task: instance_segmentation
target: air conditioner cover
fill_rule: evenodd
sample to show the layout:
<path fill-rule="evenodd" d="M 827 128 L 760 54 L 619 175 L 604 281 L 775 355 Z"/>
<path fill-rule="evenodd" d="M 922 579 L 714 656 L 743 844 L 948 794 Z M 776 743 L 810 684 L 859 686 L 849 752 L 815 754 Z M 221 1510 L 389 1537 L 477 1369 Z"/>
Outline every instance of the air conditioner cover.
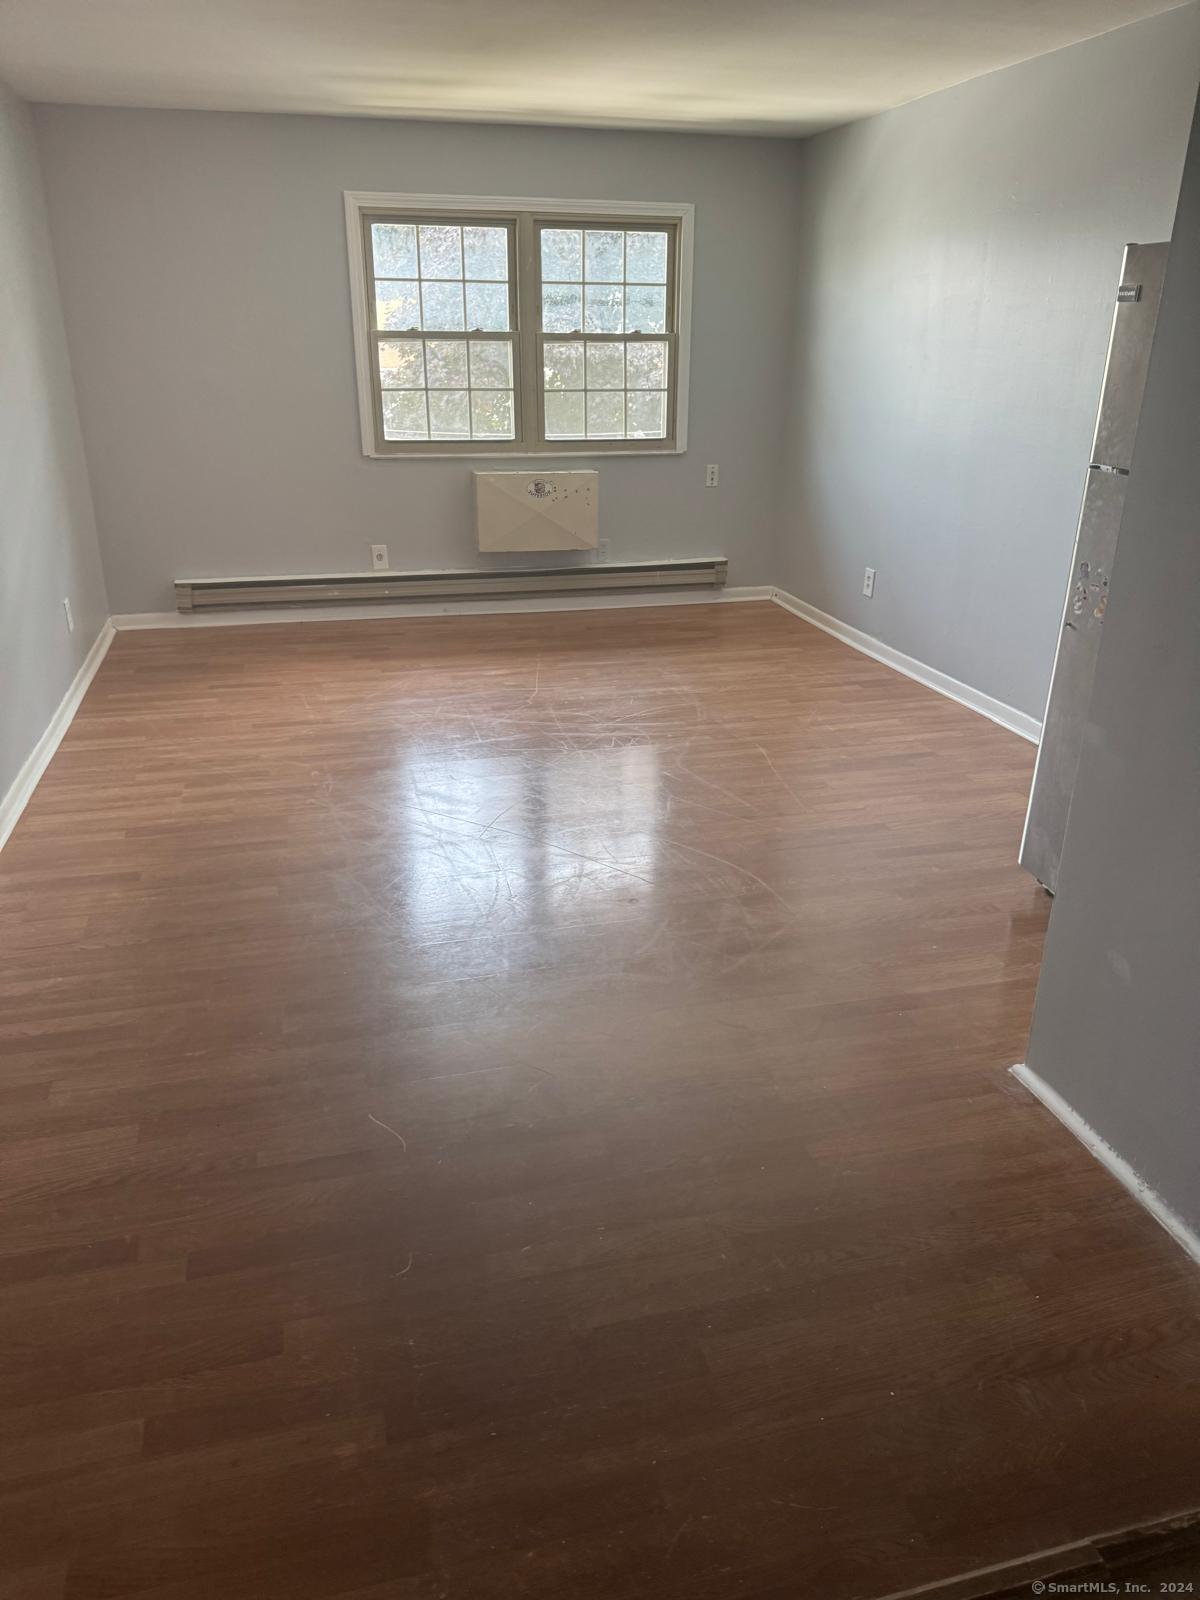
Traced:
<path fill-rule="evenodd" d="M 481 552 L 595 550 L 598 536 L 598 474 L 593 470 L 540 473 L 514 472 L 474 472 L 476 501 L 477 546 Z"/>

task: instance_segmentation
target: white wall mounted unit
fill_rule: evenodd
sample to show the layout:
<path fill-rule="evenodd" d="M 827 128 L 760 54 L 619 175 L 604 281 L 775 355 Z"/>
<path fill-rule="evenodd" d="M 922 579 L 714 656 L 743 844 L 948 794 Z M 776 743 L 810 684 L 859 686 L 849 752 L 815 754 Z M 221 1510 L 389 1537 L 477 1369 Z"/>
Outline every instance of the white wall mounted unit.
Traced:
<path fill-rule="evenodd" d="M 474 471 L 477 543 L 481 553 L 595 550 L 598 537 L 598 472 L 586 470 L 545 473 Z"/>

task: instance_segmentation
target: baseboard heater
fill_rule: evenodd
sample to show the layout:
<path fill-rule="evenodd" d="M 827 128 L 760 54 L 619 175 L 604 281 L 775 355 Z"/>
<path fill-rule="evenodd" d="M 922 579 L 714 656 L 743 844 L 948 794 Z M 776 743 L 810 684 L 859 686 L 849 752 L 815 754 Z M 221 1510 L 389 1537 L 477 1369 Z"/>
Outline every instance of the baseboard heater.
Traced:
<path fill-rule="evenodd" d="M 633 590 L 668 590 L 724 587 L 727 577 L 727 560 L 715 559 L 549 568 L 523 568 L 491 573 L 464 571 L 175 580 L 176 609 L 183 612 L 220 607 L 300 606 L 365 602 L 460 600 Z"/>

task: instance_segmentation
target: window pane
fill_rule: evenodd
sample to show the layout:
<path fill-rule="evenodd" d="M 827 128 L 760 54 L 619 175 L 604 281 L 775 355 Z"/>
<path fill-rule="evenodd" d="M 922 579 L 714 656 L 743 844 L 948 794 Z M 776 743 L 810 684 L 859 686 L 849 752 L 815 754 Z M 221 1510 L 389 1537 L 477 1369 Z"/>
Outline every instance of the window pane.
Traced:
<path fill-rule="evenodd" d="M 414 278 L 418 277 L 416 234 L 416 226 L 409 224 L 373 223 L 371 229 L 374 273 L 377 277 L 398 278 Z"/>
<path fill-rule="evenodd" d="M 370 220 L 368 238 L 376 318 L 375 350 L 385 438 L 394 441 L 516 440 L 518 356 L 511 295 L 513 231 L 509 223 Z M 673 376 L 668 338 L 668 297 L 673 229 L 665 226 L 581 226 L 537 227 L 539 255 L 545 438 L 556 440 L 655 440 L 667 437 Z"/>
<path fill-rule="evenodd" d="M 545 395 L 545 414 L 546 436 L 550 439 L 584 437 L 584 396 L 582 392 L 548 391 Z"/>
<path fill-rule="evenodd" d="M 424 386 L 424 364 L 421 340 L 381 341 L 378 349 L 381 386 L 385 388 L 420 388 Z"/>
<path fill-rule="evenodd" d="M 509 302 L 508 287 L 506 283 L 466 283 L 466 325 L 468 329 L 486 331 L 507 331 L 509 327 Z"/>
<path fill-rule="evenodd" d="M 666 387 L 667 377 L 667 344 L 658 342 L 635 342 L 626 346 L 627 382 L 630 389 L 661 389 Z"/>
<path fill-rule="evenodd" d="M 428 439 L 426 417 L 426 399 L 423 391 L 388 391 L 383 394 L 384 437 L 388 440 Z"/>
<path fill-rule="evenodd" d="M 579 286 L 545 284 L 543 288 L 543 332 L 573 332 L 582 329 L 582 292 Z"/>
<path fill-rule="evenodd" d="M 428 340 L 426 344 L 427 381 L 431 389 L 448 389 L 465 388 L 468 383 L 467 349 L 463 341 L 448 341 Z"/>
<path fill-rule="evenodd" d="M 465 227 L 463 231 L 464 247 L 465 276 L 474 279 L 503 281 L 508 279 L 509 256 L 507 228 L 477 227 Z"/>
<path fill-rule="evenodd" d="M 420 252 L 420 276 L 424 279 L 447 279 L 462 278 L 462 230 L 458 225 L 432 224 L 419 226 Z"/>
<path fill-rule="evenodd" d="M 428 395 L 430 434 L 432 438 L 466 438 L 470 436 L 470 413 L 467 391 L 433 390 Z"/>
<path fill-rule="evenodd" d="M 428 329 L 462 330 L 464 325 L 463 288 L 462 283 L 421 282 L 421 297 L 423 312 L 423 326 Z"/>
<path fill-rule="evenodd" d="M 587 434 L 589 438 L 622 438 L 625 433 L 625 397 L 623 393 L 600 392 L 587 394 Z"/>
<path fill-rule="evenodd" d="M 629 332 L 658 333 L 666 331 L 666 289 L 658 287 L 631 285 L 626 289 L 625 328 Z"/>
<path fill-rule="evenodd" d="M 627 395 L 627 428 L 629 437 L 661 438 L 665 436 L 666 412 L 666 393 L 659 391 L 635 391 Z"/>
<path fill-rule="evenodd" d="M 555 229 L 547 228 L 541 230 L 542 279 L 546 282 L 555 281 L 578 281 L 582 279 L 582 232 L 576 229 Z"/>
<path fill-rule="evenodd" d="M 587 386 L 589 390 L 622 389 L 625 385 L 625 354 L 623 344 L 600 344 L 589 342 L 587 346 Z"/>
<path fill-rule="evenodd" d="M 473 433 L 476 438 L 513 438 L 514 432 L 512 391 L 505 390 L 473 390 L 471 394 L 471 416 Z"/>
<path fill-rule="evenodd" d="M 380 329 L 399 329 L 420 328 L 421 322 L 417 283 L 391 280 L 377 280 L 375 284 L 376 308 L 376 326 Z"/>
<path fill-rule="evenodd" d="M 513 384 L 512 369 L 512 351 L 509 342 L 493 342 L 471 341 L 469 346 L 470 358 L 470 380 L 472 388 L 511 388 Z"/>
<path fill-rule="evenodd" d="M 667 279 L 667 249 L 668 235 L 664 232 L 638 232 L 632 231 L 626 234 L 626 277 L 629 282 L 665 284 Z"/>
<path fill-rule="evenodd" d="M 581 341 L 547 343 L 544 347 L 544 387 L 548 390 L 582 389 L 584 385 L 584 347 Z"/>
<path fill-rule="evenodd" d="M 586 278 L 591 281 L 620 282 L 624 276 L 624 235 L 621 231 L 601 230 L 588 230 L 586 234 Z"/>
<path fill-rule="evenodd" d="M 589 286 L 586 291 L 585 328 L 587 332 L 600 333 L 618 333 L 623 331 L 623 306 L 624 290 L 619 286 Z"/>

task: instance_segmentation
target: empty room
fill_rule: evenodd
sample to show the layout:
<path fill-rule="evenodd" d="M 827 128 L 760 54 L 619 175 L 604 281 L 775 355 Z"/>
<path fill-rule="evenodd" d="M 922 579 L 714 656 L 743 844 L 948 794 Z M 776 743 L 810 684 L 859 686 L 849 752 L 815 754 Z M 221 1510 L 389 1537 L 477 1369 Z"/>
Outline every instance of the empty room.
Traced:
<path fill-rule="evenodd" d="M 1200 558 L 1200 7 L 1145 0 L 805 0 L 750 8 L 359 0 L 6 0 L 0 8 L 0 1600 L 997 1600 L 1039 1594 L 1200 1592 Z"/>

